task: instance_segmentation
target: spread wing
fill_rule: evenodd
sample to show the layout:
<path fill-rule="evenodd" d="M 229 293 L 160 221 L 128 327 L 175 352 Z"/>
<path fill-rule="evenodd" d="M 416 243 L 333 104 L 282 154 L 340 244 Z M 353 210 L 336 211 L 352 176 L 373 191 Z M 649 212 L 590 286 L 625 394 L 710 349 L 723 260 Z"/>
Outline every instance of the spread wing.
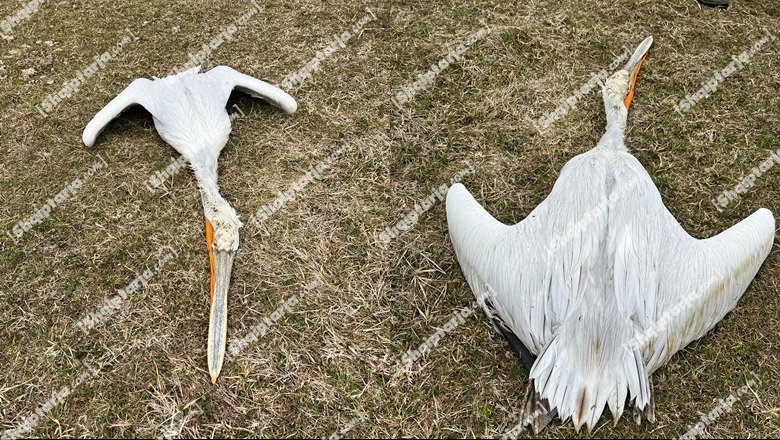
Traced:
<path fill-rule="evenodd" d="M 279 88 L 263 81 L 241 73 L 227 66 L 217 66 L 205 74 L 224 82 L 230 90 L 235 89 L 261 99 L 265 100 L 289 114 L 294 113 L 297 109 L 297 103 L 291 96 Z"/>
<path fill-rule="evenodd" d="M 682 347 L 705 334 L 734 307 L 770 251 L 774 237 L 774 220 L 770 211 L 762 209 L 716 237 L 704 240 L 692 239 L 680 226 L 664 206 L 654 184 L 639 162 L 627 153 L 604 153 L 595 150 L 572 159 L 564 168 L 550 195 L 520 223 L 510 226 L 497 221 L 481 207 L 461 184 L 454 185 L 447 194 L 447 216 L 450 236 L 461 268 L 475 296 L 497 329 L 509 329 L 537 358 L 530 372 L 536 396 L 528 401 L 558 412 L 563 420 L 572 417 L 578 429 L 585 422 L 592 428 L 608 402 L 615 421 L 621 416 L 627 396 L 637 411 L 652 421 L 653 417 L 649 375 Z"/>
<path fill-rule="evenodd" d="M 549 196 L 521 222 L 512 226 L 503 224 L 488 214 L 461 184 L 454 185 L 447 193 L 447 217 L 450 236 L 464 275 L 486 314 L 492 320 L 502 320 L 534 355 L 539 354 L 565 319 L 573 302 L 581 298 L 589 276 L 587 266 L 595 266 L 600 237 L 606 229 L 607 215 L 594 215 L 593 208 L 598 206 L 602 195 L 607 193 L 607 167 L 584 159 L 585 155 L 574 158 L 567 164 Z M 588 185 L 580 185 L 579 175 L 586 175 Z M 587 226 L 582 220 L 590 215 Z"/>
<path fill-rule="evenodd" d="M 774 240 L 775 222 L 771 211 L 762 208 L 722 233 L 708 239 L 698 240 L 686 233 L 661 201 L 660 195 L 650 180 L 641 181 L 642 189 L 610 211 L 610 224 L 619 225 L 609 237 L 614 255 L 615 291 L 622 311 L 629 315 L 635 327 L 635 334 L 629 345 L 640 348 L 649 374 L 666 363 L 672 355 L 693 341 L 703 336 L 734 308 L 770 251 Z M 630 162 L 630 166 L 642 167 L 636 160 Z"/>
<path fill-rule="evenodd" d="M 97 137 L 104 128 L 115 118 L 122 112 L 133 105 L 140 105 L 147 107 L 152 81 L 144 78 L 140 78 L 135 80 L 123 91 L 113 99 L 93 117 L 84 130 L 82 138 L 86 146 L 91 147 L 93 146 Z"/>
<path fill-rule="evenodd" d="M 211 80 L 215 80 L 224 87 L 224 93 L 219 89 L 209 89 L 216 84 L 211 82 L 200 80 L 198 67 L 161 79 L 150 80 L 143 78 L 136 79 L 124 90 L 95 115 L 83 132 L 83 140 L 86 145 L 91 147 L 102 130 L 123 111 L 136 104 L 141 105 L 163 122 L 169 119 L 176 121 L 190 114 L 187 110 L 189 100 L 202 100 L 206 101 L 200 108 L 208 110 L 210 101 L 215 95 L 227 101 L 231 91 L 235 89 L 265 100 L 289 113 L 294 113 L 297 109 L 297 103 L 291 96 L 279 88 L 247 75 L 242 74 L 227 66 L 219 66 L 202 75 L 206 76 Z M 185 86 L 177 81 L 187 82 L 190 87 L 201 90 L 199 96 L 187 95 Z M 215 115 L 222 116 L 224 109 L 220 109 Z M 180 115 L 176 118 L 170 118 L 171 115 Z"/>

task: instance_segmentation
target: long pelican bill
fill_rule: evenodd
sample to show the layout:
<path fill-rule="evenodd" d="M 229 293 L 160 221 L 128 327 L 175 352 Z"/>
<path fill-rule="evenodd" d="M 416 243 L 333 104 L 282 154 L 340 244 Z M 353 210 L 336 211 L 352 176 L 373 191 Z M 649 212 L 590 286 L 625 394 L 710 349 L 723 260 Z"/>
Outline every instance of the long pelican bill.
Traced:
<path fill-rule="evenodd" d="M 636 80 L 643 62 L 646 57 L 653 42 L 652 35 L 643 41 L 637 48 L 623 69 L 628 72 L 630 76 L 629 89 L 624 101 L 627 110 L 628 109 L 633 99 Z"/>
<path fill-rule="evenodd" d="M 211 272 L 210 283 L 210 315 L 207 352 L 209 373 L 211 377 L 212 383 L 216 383 L 224 361 L 226 343 L 227 321 L 227 298 L 233 262 L 235 257 L 235 251 L 214 251 L 212 246 L 213 240 L 213 228 L 210 222 L 206 219 L 206 237 L 209 254 Z"/>

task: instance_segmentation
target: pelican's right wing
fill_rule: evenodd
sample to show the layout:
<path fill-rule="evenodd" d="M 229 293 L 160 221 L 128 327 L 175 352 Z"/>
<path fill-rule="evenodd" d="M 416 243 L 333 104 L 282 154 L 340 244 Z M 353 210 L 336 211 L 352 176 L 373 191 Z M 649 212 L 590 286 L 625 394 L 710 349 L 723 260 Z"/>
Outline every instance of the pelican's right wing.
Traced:
<path fill-rule="evenodd" d="M 288 94 L 279 88 L 263 81 L 241 73 L 227 66 L 219 66 L 209 70 L 206 74 L 219 79 L 228 86 L 230 90 L 235 89 L 266 101 L 290 114 L 294 113 L 297 109 L 297 102 Z"/>
<path fill-rule="evenodd" d="M 123 111 L 132 106 L 137 104 L 143 106 L 150 92 L 150 87 L 152 81 L 144 78 L 140 78 L 133 81 L 128 87 L 112 100 L 92 118 L 84 130 L 82 138 L 86 146 L 91 147 L 93 146 L 97 137 L 106 126 Z"/>
<path fill-rule="evenodd" d="M 605 203 L 602 195 L 606 193 L 608 168 L 587 154 L 573 158 L 565 166 L 550 195 L 522 221 L 510 227 L 494 219 L 471 195 L 462 184 L 453 185 L 447 193 L 446 208 L 449 233 L 460 266 L 478 302 L 497 330 L 505 334 L 507 329 L 514 334 L 533 355 L 538 355 L 549 342 L 574 305 L 579 302 L 589 281 L 589 273 L 599 266 L 598 255 L 599 243 L 606 230 L 607 216 L 595 211 Z"/>
<path fill-rule="evenodd" d="M 522 248 L 530 256 L 540 255 L 542 249 L 534 249 L 533 242 L 534 234 L 522 234 L 526 240 L 516 238 L 514 228 L 500 222 L 493 217 L 479 204 L 462 184 L 457 183 L 448 190 L 446 200 L 448 231 L 461 269 L 477 301 L 496 330 L 506 336 L 513 335 L 535 356 L 542 349 L 537 342 L 543 338 L 544 329 L 526 325 L 518 328 L 511 323 L 512 315 L 504 313 L 500 310 L 506 308 L 495 298 L 504 292 L 503 286 L 519 283 L 521 277 L 525 280 L 530 280 L 520 272 L 511 270 L 512 260 L 517 260 Z M 515 242 L 519 245 L 518 253 L 514 254 L 509 250 L 509 243 Z M 533 212 L 523 222 L 536 224 Z M 540 306 L 545 309 L 542 304 L 537 303 L 530 306 Z M 528 296 L 525 291 L 518 294 Z M 522 298 L 529 301 L 534 298 Z"/>

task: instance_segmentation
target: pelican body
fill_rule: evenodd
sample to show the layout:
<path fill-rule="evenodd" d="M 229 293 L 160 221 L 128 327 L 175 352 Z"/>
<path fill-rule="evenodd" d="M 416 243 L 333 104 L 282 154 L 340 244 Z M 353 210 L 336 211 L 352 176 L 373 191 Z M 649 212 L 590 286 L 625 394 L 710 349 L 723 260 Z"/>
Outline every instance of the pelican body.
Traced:
<path fill-rule="evenodd" d="M 446 207 L 450 237 L 463 274 L 487 317 L 520 353 L 529 366 L 530 381 L 522 413 L 524 426 L 531 425 L 536 435 L 557 414 L 564 421 L 571 419 L 577 431 L 585 423 L 590 432 L 608 404 L 616 425 L 627 403 L 637 423 L 643 418 L 655 422 L 650 375 L 669 360 L 672 355 L 710 330 L 736 305 L 771 249 L 776 226 L 771 211 L 763 208 L 715 237 L 698 241 L 686 233 L 665 206 L 649 174 L 628 151 L 624 143 L 624 131 L 637 75 L 653 39 L 649 37 L 637 48 L 627 65 L 607 80 L 602 91 L 607 117 L 606 132 L 595 148 L 571 159 L 564 167 L 549 196 L 522 221 L 509 227 L 490 216 L 461 184 L 454 185 L 447 194 Z"/>
<path fill-rule="evenodd" d="M 155 126 L 161 138 L 187 159 L 198 183 L 205 217 L 206 239 L 211 271 L 210 282 L 210 315 L 208 339 L 208 365 L 211 381 L 215 384 L 224 360 L 227 325 L 227 295 L 234 257 L 239 246 L 239 228 L 243 227 L 236 212 L 219 193 L 217 163 L 221 151 L 227 142 L 232 127 L 230 118 L 225 107 L 231 92 L 235 89 L 263 99 L 291 114 L 297 110 L 297 102 L 281 89 L 225 66 L 219 66 L 205 73 L 199 73 L 200 66 L 162 79 L 137 79 L 95 115 L 83 131 L 83 142 L 89 147 L 93 146 L 97 137 L 109 122 L 130 106 L 141 105 L 152 114 Z"/>

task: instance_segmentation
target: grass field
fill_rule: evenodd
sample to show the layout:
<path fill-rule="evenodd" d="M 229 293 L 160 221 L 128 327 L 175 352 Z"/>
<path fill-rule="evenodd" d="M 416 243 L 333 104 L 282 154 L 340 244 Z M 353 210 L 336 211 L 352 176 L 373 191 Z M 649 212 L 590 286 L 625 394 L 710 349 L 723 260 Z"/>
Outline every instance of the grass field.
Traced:
<path fill-rule="evenodd" d="M 380 233 L 395 225 L 435 190 L 471 164 L 462 181 L 489 212 L 506 223 L 518 222 L 546 197 L 566 160 L 595 146 L 606 123 L 600 93 L 594 90 L 541 134 L 532 125 L 598 72 L 651 34 L 655 41 L 641 73 L 629 115 L 626 144 L 650 173 L 670 211 L 694 238 L 711 237 L 763 206 L 779 214 L 780 168 L 769 169 L 738 200 L 719 210 L 712 202 L 780 147 L 780 41 L 768 41 L 745 64 L 684 115 L 673 107 L 768 33 L 780 37 L 780 2 L 736 0 L 728 11 L 700 8 L 695 1 L 629 1 L 429 2 L 389 1 L 376 4 L 257 1 L 261 9 L 207 55 L 202 71 L 223 64 L 275 84 L 304 67 L 319 52 L 371 12 L 376 16 L 320 63 L 311 76 L 289 90 L 300 106 L 292 117 L 258 99 L 235 92 L 227 106 L 242 113 L 220 158 L 221 192 L 245 221 L 230 290 L 228 341 L 241 339 L 309 284 L 315 286 L 224 366 L 218 384 L 211 385 L 206 365 L 209 273 L 200 197 L 192 173 L 184 168 L 152 192 L 146 182 L 179 155 L 157 135 L 150 114 L 136 106 L 105 129 L 92 149 L 84 147 L 80 134 L 93 115 L 137 77 L 164 76 L 256 6 L 248 1 L 132 1 L 128 2 L 44 1 L 35 12 L 0 30 L 0 153 L 1 223 L 7 232 L 0 239 L 0 433 L 22 426 L 40 406 L 48 406 L 21 437 L 212 437 L 330 437 L 499 437 L 517 424 L 529 373 L 479 311 L 468 316 L 408 371 L 397 371 L 396 362 L 474 301 L 450 245 L 443 203 L 437 202 L 410 228 L 380 247 Z M 627 413 L 614 429 L 607 410 L 592 437 L 678 437 L 756 375 L 761 381 L 705 429 L 705 437 L 780 437 L 780 367 L 775 350 L 780 344 L 780 258 L 774 248 L 737 307 L 710 333 L 681 352 L 653 376 L 657 424 L 636 426 Z M 257 226 L 248 218 L 344 144 L 350 146 L 321 176 Z M 400 108 L 390 99 L 486 25 L 491 29 Z M 156 274 L 95 328 L 84 332 L 77 324 L 149 268 Z M 130 34 L 131 38 L 73 93 L 46 111 L 43 102 Z M 61 198 L 46 217 L 18 238 L 11 230 L 86 173 L 80 188 Z M 541 435 L 551 437 L 590 437 L 556 418 Z M 0 16 L 14 16 L 29 3 L 2 2 Z"/>

